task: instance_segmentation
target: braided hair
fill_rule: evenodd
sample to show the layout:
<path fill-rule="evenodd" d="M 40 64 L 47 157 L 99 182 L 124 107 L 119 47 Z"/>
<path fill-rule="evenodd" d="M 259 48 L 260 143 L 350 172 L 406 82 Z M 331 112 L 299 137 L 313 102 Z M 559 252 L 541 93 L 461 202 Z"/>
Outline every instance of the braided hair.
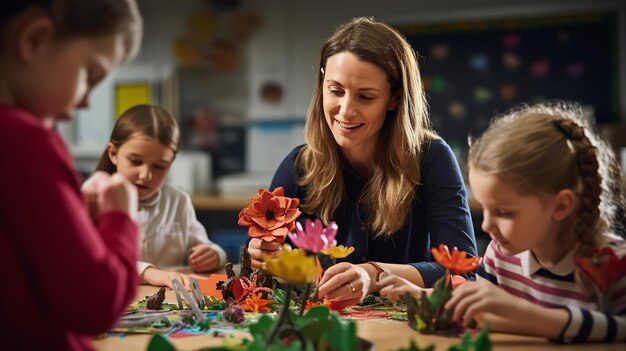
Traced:
<path fill-rule="evenodd" d="M 590 249 L 600 245 L 596 231 L 600 218 L 600 213 L 601 177 L 598 171 L 599 169 L 598 158 L 596 155 L 596 149 L 586 135 L 583 128 L 574 121 L 566 118 L 552 120 L 555 126 L 565 137 L 567 142 L 573 150 L 573 156 L 576 161 L 578 171 L 578 175 L 582 184 L 579 196 L 578 216 L 574 230 L 576 239 L 578 243 L 577 256 L 587 255 Z"/>
<path fill-rule="evenodd" d="M 565 221 L 562 231 L 569 232 L 572 227 L 577 245 L 575 255 L 580 256 L 587 255 L 591 249 L 605 245 L 611 239 L 606 233 L 619 234 L 624 232 L 624 214 L 620 209 L 626 208 L 624 179 L 612 150 L 598 135 L 585 119 L 582 107 L 576 104 L 559 101 L 531 106 L 522 105 L 493 120 L 487 131 L 471 145 L 468 159 L 470 166 L 495 175 L 521 193 L 530 194 L 555 194 L 564 189 L 571 189 L 577 196 L 577 212 Z M 577 271 L 577 281 L 588 293 L 594 294 L 587 288 L 591 286 Z"/>

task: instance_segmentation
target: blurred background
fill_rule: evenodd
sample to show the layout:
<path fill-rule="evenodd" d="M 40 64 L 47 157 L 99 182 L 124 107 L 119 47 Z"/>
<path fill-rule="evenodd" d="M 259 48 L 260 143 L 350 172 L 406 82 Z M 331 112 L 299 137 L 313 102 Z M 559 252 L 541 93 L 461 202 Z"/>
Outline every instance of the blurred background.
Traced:
<path fill-rule="evenodd" d="M 626 163 L 626 113 L 625 24 L 626 2 L 618 0 L 566 0 L 560 1 L 538 0 L 388 0 L 333 1 L 327 0 L 139 0 L 145 31 L 141 51 L 134 61 L 121 67 L 94 91 L 89 111 L 79 111 L 74 122 L 57 126 L 70 146 L 80 172 L 89 176 L 106 144 L 116 117 L 127 108 L 138 103 L 150 103 L 165 106 L 179 119 L 182 136 L 182 152 L 174 164 L 168 181 L 193 194 L 198 215 L 212 238 L 222 244 L 236 261 L 238 247 L 245 238 L 245 231 L 237 227 L 237 214 L 259 187 L 267 188 L 278 164 L 292 148 L 304 142 L 302 130 L 313 87 L 319 47 L 337 25 L 355 16 L 372 16 L 401 30 L 417 52 L 435 129 L 453 148 L 463 169 L 467 147 L 467 137 L 481 134 L 493 116 L 519 103 L 532 103 L 558 98 L 578 101 L 583 104 L 588 118 L 596 122 Z M 486 238 L 479 230 L 481 216 L 479 208 L 472 208 L 481 252 Z"/>

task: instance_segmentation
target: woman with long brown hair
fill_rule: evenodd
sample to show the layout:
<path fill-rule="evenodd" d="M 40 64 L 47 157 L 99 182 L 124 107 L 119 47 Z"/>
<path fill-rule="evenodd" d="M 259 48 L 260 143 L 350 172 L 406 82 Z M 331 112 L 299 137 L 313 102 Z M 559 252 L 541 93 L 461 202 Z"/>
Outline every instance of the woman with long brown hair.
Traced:
<path fill-rule="evenodd" d="M 432 261 L 429 249 L 442 243 L 476 255 L 476 246 L 464 183 L 459 167 L 450 147 L 431 130 L 426 102 L 415 53 L 404 37 L 392 27 L 369 18 L 356 18 L 338 27 L 321 49 L 316 85 L 307 117 L 305 129 L 306 144 L 295 149 L 286 157 L 276 172 L 271 187 L 284 186 L 286 196 L 299 198 L 304 217 L 319 217 L 325 224 L 335 220 L 339 227 L 337 243 L 355 247 L 355 252 L 342 262 L 326 270 L 319 287 L 319 297 L 340 300 L 341 307 L 358 303 L 368 293 L 377 289 L 374 283 L 387 274 L 399 275 L 421 286 L 430 286 L 444 273 L 444 269 Z M 248 247 L 255 266 L 262 266 L 262 256 L 274 254 L 280 245 L 252 239 Z"/>

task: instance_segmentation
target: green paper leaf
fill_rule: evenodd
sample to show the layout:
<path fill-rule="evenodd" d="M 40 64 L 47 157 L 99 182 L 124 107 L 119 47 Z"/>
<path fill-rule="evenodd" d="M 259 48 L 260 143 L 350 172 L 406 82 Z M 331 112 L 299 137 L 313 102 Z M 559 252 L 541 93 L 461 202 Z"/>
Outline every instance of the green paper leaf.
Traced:
<path fill-rule="evenodd" d="M 164 337 L 158 334 L 153 336 L 149 343 L 147 350 L 150 351 L 176 351 L 175 347 Z"/>
<path fill-rule="evenodd" d="M 469 330 L 464 333 L 460 343 L 452 346 L 447 351 L 492 351 L 492 343 L 489 337 L 489 326 L 483 328 L 480 332 L 475 338 L 471 338 Z"/>
<path fill-rule="evenodd" d="M 447 272 L 444 276 L 437 281 L 430 296 L 430 302 L 435 309 L 441 308 L 450 299 L 452 291 L 452 286 L 451 279 L 445 279 L 449 276 Z"/>
<path fill-rule="evenodd" d="M 269 334 L 275 322 L 273 318 L 267 315 L 262 315 L 257 322 L 249 326 L 250 333 L 257 339 L 257 335 L 265 337 L 264 336 Z"/>
<path fill-rule="evenodd" d="M 323 306 L 322 305 L 318 306 L 315 306 L 310 308 L 304 315 L 305 318 L 307 318 L 328 319 L 330 315 L 330 310 L 327 306 Z"/>
<path fill-rule="evenodd" d="M 313 343 L 317 343 L 332 326 L 332 321 L 328 318 L 324 319 L 312 319 L 308 320 L 305 324 L 298 328 L 299 331 L 307 340 L 311 340 Z"/>
<path fill-rule="evenodd" d="M 474 349 L 478 351 L 491 351 L 493 346 L 491 341 L 489 338 L 489 334 L 490 330 L 489 326 L 484 326 L 474 340 Z"/>
<path fill-rule="evenodd" d="M 430 345 L 425 348 L 422 348 L 418 347 L 414 340 L 411 340 L 410 344 L 408 348 L 401 348 L 395 351 L 433 351 L 435 350 L 435 346 L 434 345 Z"/>
<path fill-rule="evenodd" d="M 327 334 L 327 339 L 333 350 L 355 350 L 357 345 L 356 324 L 353 320 L 346 320 L 342 322 L 335 314 L 331 314 L 330 317 L 331 323 L 331 327 Z"/>

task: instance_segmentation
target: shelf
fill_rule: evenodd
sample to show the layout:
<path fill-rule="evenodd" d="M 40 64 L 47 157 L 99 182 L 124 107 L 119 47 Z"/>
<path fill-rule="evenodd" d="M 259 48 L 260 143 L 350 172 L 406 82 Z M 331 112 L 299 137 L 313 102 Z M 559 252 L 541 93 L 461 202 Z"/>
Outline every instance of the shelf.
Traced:
<path fill-rule="evenodd" d="M 196 210 L 214 210 L 235 211 L 239 211 L 248 206 L 250 200 L 246 198 L 231 198 L 214 195 L 196 194 L 191 196 L 193 205 Z"/>

